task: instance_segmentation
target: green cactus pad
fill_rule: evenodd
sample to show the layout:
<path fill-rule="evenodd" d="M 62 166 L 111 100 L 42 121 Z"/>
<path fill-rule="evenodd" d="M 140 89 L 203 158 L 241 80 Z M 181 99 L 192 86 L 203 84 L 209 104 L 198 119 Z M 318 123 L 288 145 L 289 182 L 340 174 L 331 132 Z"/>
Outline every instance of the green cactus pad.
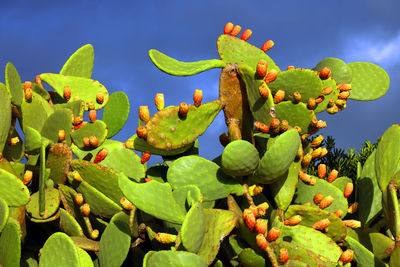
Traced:
<path fill-rule="evenodd" d="M 67 174 L 69 170 L 70 165 L 73 159 L 72 151 L 67 145 L 60 143 L 56 143 L 50 147 L 46 161 L 46 168 L 50 168 L 50 174 L 49 178 L 56 184 L 65 184 Z"/>
<path fill-rule="evenodd" d="M 229 234 L 237 224 L 237 217 L 234 212 L 226 210 L 216 209 L 204 209 L 204 213 L 206 225 L 204 238 L 198 254 L 200 256 L 208 263 L 206 264 L 211 264 L 217 255 L 219 250 L 220 245 L 223 240 L 223 238 Z"/>
<path fill-rule="evenodd" d="M 208 266 L 206 262 L 199 256 L 193 253 L 188 252 L 184 251 L 173 251 L 164 250 L 160 251 L 149 251 L 145 256 L 143 262 L 143 267 L 157 267 L 161 266 L 168 267 L 185 267 L 189 266 L 204 267 Z"/>
<path fill-rule="evenodd" d="M 189 185 L 197 185 L 203 195 L 205 201 L 210 200 L 214 200 L 227 197 L 228 194 L 232 193 L 240 195 L 243 194 L 243 189 L 240 183 L 225 175 L 220 167 L 216 164 L 206 159 L 196 156 L 186 156 L 178 159 L 169 167 L 167 174 L 167 178 L 173 189 L 176 189 L 182 186 Z M 196 173 L 192 171 L 196 169 Z"/>
<path fill-rule="evenodd" d="M 98 190 L 85 181 L 79 182 L 81 183 L 76 183 L 69 179 L 69 181 L 72 185 L 78 192 L 83 194 L 84 199 L 90 206 L 91 213 L 102 218 L 110 218 L 116 213 L 122 210 L 119 204 L 119 201 L 116 203 Z"/>
<path fill-rule="evenodd" d="M 259 155 L 257 150 L 252 144 L 247 141 L 243 140 L 237 140 L 229 143 L 224 149 L 222 155 L 222 170 L 227 174 L 233 176 L 240 176 L 251 175 L 257 167 L 259 163 Z"/>
<path fill-rule="evenodd" d="M 119 91 L 111 94 L 109 98 L 108 104 L 104 107 L 102 120 L 105 122 L 108 128 L 108 133 L 107 138 L 111 138 L 121 130 L 125 124 L 128 118 L 130 109 L 129 99 L 125 93 L 121 91 Z"/>
<path fill-rule="evenodd" d="M 308 227 L 302 225 L 290 226 L 283 225 L 278 240 L 282 240 L 308 249 L 314 253 L 322 256 L 333 262 L 337 262 L 342 252 L 339 246 L 330 238 L 324 234 L 318 231 Z"/>
<path fill-rule="evenodd" d="M 252 267 L 265 266 L 266 262 L 265 258 L 262 256 L 256 253 L 253 249 L 249 248 L 244 248 L 238 255 L 238 261 L 245 267 Z"/>
<path fill-rule="evenodd" d="M 99 241 L 95 241 L 91 239 L 89 239 L 85 237 L 76 236 L 72 236 L 69 238 L 71 238 L 76 246 L 83 249 L 87 251 L 93 251 L 98 252 L 100 249 L 100 243 Z"/>
<path fill-rule="evenodd" d="M 33 193 L 29 202 L 26 207 L 26 211 L 28 216 L 31 218 L 40 220 L 44 220 L 48 218 L 49 218 L 56 213 L 59 207 L 60 201 L 59 191 L 57 189 L 53 188 L 46 188 L 45 191 L 45 212 L 41 217 L 39 210 L 39 192 Z"/>
<path fill-rule="evenodd" d="M 343 241 L 347 234 L 347 228 L 339 217 L 333 213 L 329 212 L 325 210 L 322 210 L 317 207 L 313 206 L 301 205 L 291 205 L 288 209 L 285 214 L 285 218 L 289 218 L 295 215 L 300 215 L 302 219 L 300 224 L 308 227 L 312 227 L 317 221 L 328 218 L 331 224 L 326 228 L 326 235 L 336 242 Z"/>
<path fill-rule="evenodd" d="M 64 96 L 64 87 L 69 86 L 71 91 L 71 99 L 74 99 L 75 96 L 87 103 L 89 102 L 93 102 L 95 106 L 95 109 L 101 109 L 107 104 L 109 97 L 107 89 L 101 84 L 98 81 L 82 77 L 69 76 L 58 74 L 44 73 L 40 75 L 41 80 L 45 82 L 51 86 L 60 96 Z M 101 104 L 96 101 L 96 93 L 102 93 L 104 97 L 104 100 Z M 88 105 L 84 108 L 88 111 Z"/>
<path fill-rule="evenodd" d="M 335 186 L 339 189 L 344 193 L 344 190 L 346 186 L 348 183 L 352 183 L 352 179 L 349 178 L 345 176 L 341 177 L 339 177 L 332 182 L 331 184 Z"/>
<path fill-rule="evenodd" d="M 185 185 L 187 186 L 182 186 L 178 188 L 173 191 L 173 196 L 175 200 L 182 208 L 182 210 L 189 211 L 190 207 L 197 203 L 197 202 L 202 201 L 202 197 L 200 189 L 197 186 L 193 185 Z M 203 207 L 204 209 L 204 204 Z"/>
<path fill-rule="evenodd" d="M 11 119 L 12 115 L 11 110 L 11 99 L 9 94 L 4 84 L 0 83 L 0 108 L 2 115 L 0 118 L 0 153 L 3 152 L 4 147 L 6 143 L 10 127 L 11 127 Z"/>
<path fill-rule="evenodd" d="M 280 209 L 285 210 L 288 208 L 293 199 L 298 182 L 298 174 L 301 169 L 301 164 L 300 160 L 291 163 L 289 168 L 277 181 L 269 185 L 272 195 L 274 198 L 275 202 Z"/>
<path fill-rule="evenodd" d="M 241 239 L 238 235 L 234 234 L 230 234 L 232 235 L 229 235 L 228 240 L 230 249 L 232 249 L 234 254 L 236 255 L 240 253 L 243 249 L 247 248 L 247 245 L 245 241 Z M 225 243 L 221 244 L 224 245 L 224 244 Z"/>
<path fill-rule="evenodd" d="M 0 199 L 0 233 L 1 233 L 3 229 L 7 222 L 9 214 L 9 208 L 6 201 L 1 198 Z"/>
<path fill-rule="evenodd" d="M 79 236 L 84 237 L 84 235 L 83 231 L 81 227 L 74 217 L 69 214 L 68 212 L 61 208 L 60 209 L 60 216 L 59 225 L 61 230 L 70 236 Z"/>
<path fill-rule="evenodd" d="M 26 153 L 31 154 L 38 154 L 40 151 L 42 140 L 40 132 L 39 132 L 33 128 L 28 126 L 26 126 L 24 130 L 25 138 L 25 149 Z"/>
<path fill-rule="evenodd" d="M 324 99 L 321 103 L 317 104 L 316 108 L 314 110 L 315 113 L 319 113 L 325 111 L 328 107 L 329 101 L 334 98 L 335 102 L 338 98 L 339 92 L 338 87 L 336 83 L 336 81 L 331 78 L 327 78 L 329 79 L 323 80 L 323 88 L 330 87 L 328 86 L 332 87 L 332 92 L 328 95 L 324 95 Z"/>
<path fill-rule="evenodd" d="M 8 222 L 1 233 L 0 240 L 0 265 L 5 267 L 20 266 L 21 248 L 21 232 L 20 227 L 17 221 L 11 218 L 9 218 Z"/>
<path fill-rule="evenodd" d="M 25 150 L 24 149 L 24 144 L 21 137 L 20 136 L 16 129 L 14 128 L 8 140 L 7 141 L 3 151 L 3 157 L 9 161 L 13 161 L 18 162 L 23 158 Z M 15 145 L 11 146 L 8 142 L 11 138 L 16 138 L 14 137 L 18 137 L 20 141 Z"/>
<path fill-rule="evenodd" d="M 78 249 L 74 244 L 70 237 L 63 233 L 59 232 L 53 234 L 48 238 L 43 247 L 40 251 L 40 266 L 46 267 L 59 266 L 61 267 L 80 266 L 79 256 Z"/>
<path fill-rule="evenodd" d="M 334 212 L 340 209 L 343 211 L 342 219 L 347 213 L 348 205 L 347 199 L 344 196 L 342 191 L 335 186 L 325 180 L 313 176 L 314 179 L 316 179 L 316 184 L 312 186 L 306 184 L 300 180 L 297 188 L 296 197 L 294 202 L 300 204 L 313 203 L 313 199 L 316 193 L 321 193 L 325 197 L 331 195 L 334 199 L 331 205 L 324 210 L 331 212 Z"/>
<path fill-rule="evenodd" d="M 81 150 L 75 146 L 72 146 L 72 150 L 78 158 L 87 160 L 93 162 L 98 152 L 103 149 L 107 149 L 108 153 L 106 157 L 101 161 L 98 164 L 112 169 L 116 172 L 122 172 L 130 178 L 138 182 L 145 177 L 145 173 L 144 166 L 141 162 L 141 158 L 134 152 L 130 149 L 126 148 L 124 144 L 118 141 L 107 139 L 102 145 L 95 149 L 89 151 L 85 151 Z"/>
<path fill-rule="evenodd" d="M 351 85 L 352 89 L 350 95 L 351 100 L 352 99 L 361 101 L 372 100 L 379 98 L 385 94 L 389 87 L 390 81 L 389 77 L 385 70 L 378 66 L 372 63 L 366 62 L 354 62 L 347 64 L 352 71 L 353 76 Z"/>
<path fill-rule="evenodd" d="M 180 154 L 168 156 L 162 156 L 163 162 L 163 163 L 165 166 L 169 166 L 177 159 L 184 156 L 196 155 L 197 157 L 199 154 L 199 142 L 197 138 L 195 141 L 189 149 L 184 152 Z"/>
<path fill-rule="evenodd" d="M 202 242 L 204 238 L 206 226 L 206 220 L 201 202 L 198 202 L 192 206 L 188 212 L 182 224 L 180 235 L 181 240 L 183 245 L 186 249 L 186 250 L 190 252 L 197 253 L 201 246 Z"/>
<path fill-rule="evenodd" d="M 298 126 L 301 128 L 301 134 L 305 134 L 310 132 L 310 124 L 311 120 L 316 119 L 315 112 L 307 108 L 306 104 L 302 103 L 295 104 L 290 101 L 284 101 L 275 105 L 276 116 L 280 121 L 284 120 L 288 120 L 289 125 L 293 127 Z"/>
<path fill-rule="evenodd" d="M 392 254 L 390 258 L 389 266 L 391 267 L 395 267 L 400 261 L 400 248 L 395 248 L 395 249 Z"/>
<path fill-rule="evenodd" d="M 364 163 L 360 178 L 356 179 L 357 198 L 359 205 L 358 213 L 359 215 L 359 219 L 363 225 L 367 226 L 371 224 L 374 219 L 379 215 L 382 210 L 382 193 L 378 185 L 375 170 L 375 157 L 376 149 L 368 158 Z"/>
<path fill-rule="evenodd" d="M 306 266 L 333 266 L 331 267 L 337 266 L 336 262 L 333 262 L 317 253 L 311 251 L 308 246 L 301 246 L 280 240 L 275 241 L 277 242 L 272 242 L 271 245 L 275 253 L 277 258 L 279 259 L 279 253 L 280 249 L 284 248 L 288 250 L 288 255 L 290 259 L 298 261 Z M 289 265 L 289 260 L 285 266 L 304 266 L 297 264 Z"/>
<path fill-rule="evenodd" d="M 71 169 L 78 172 L 84 180 L 101 192 L 116 203 L 120 203 L 120 200 L 123 196 L 122 192 L 118 188 L 118 174 L 113 170 L 104 166 L 101 166 L 87 161 L 75 159 L 71 164 Z"/>
<path fill-rule="evenodd" d="M 83 149 L 94 149 L 92 148 L 86 148 L 83 142 L 83 138 L 86 137 L 94 136 L 97 138 L 98 142 L 98 146 L 102 146 L 100 145 L 106 140 L 108 132 L 107 126 L 104 122 L 100 120 L 96 120 L 96 121 L 89 123 L 87 123 L 77 130 L 76 130 L 71 133 L 71 137 L 74 143 L 78 148 Z"/>
<path fill-rule="evenodd" d="M 81 265 L 79 266 L 91 267 L 95 266 L 94 265 L 90 256 L 86 251 L 78 247 L 77 248 L 78 254 L 79 256 L 79 260 Z"/>
<path fill-rule="evenodd" d="M 25 267 L 38 267 L 38 264 L 37 257 L 36 253 L 30 252 L 23 250 L 21 253 L 21 257 L 20 266 Z"/>
<path fill-rule="evenodd" d="M 348 247 L 354 251 L 354 256 L 353 261 L 357 261 L 357 266 L 364 267 L 374 266 L 379 267 L 381 267 L 388 266 L 380 260 L 376 257 L 375 257 L 373 253 L 366 248 L 356 240 L 349 236 L 347 236 L 345 241 L 346 241 Z"/>
<path fill-rule="evenodd" d="M 177 76 L 188 76 L 192 75 L 208 70 L 215 68 L 222 68 L 226 65 L 223 61 L 215 59 L 198 61 L 196 62 L 185 62 L 179 61 L 164 54 L 152 48 L 149 52 L 149 56 L 155 66 L 165 73 Z"/>
<path fill-rule="evenodd" d="M 47 118 L 54 112 L 52 108 L 46 100 L 39 95 L 34 92 L 32 94 L 32 98 L 30 102 L 24 101 L 21 105 L 21 127 L 24 131 L 27 126 L 31 127 L 40 132 Z"/>
<path fill-rule="evenodd" d="M 271 58 L 260 49 L 252 45 L 247 42 L 232 36 L 228 35 L 220 35 L 217 41 L 218 52 L 221 59 L 226 63 L 236 63 L 241 64 L 243 63 L 255 70 L 258 63 L 260 59 L 266 60 L 268 65 L 268 71 L 274 69 L 280 71 L 279 67 L 277 66 Z"/>
<path fill-rule="evenodd" d="M 83 116 L 84 114 L 85 108 L 85 104 L 82 100 L 78 100 L 76 101 L 70 101 L 67 103 L 62 103 L 53 105 L 53 108 L 55 111 L 61 109 L 67 109 L 71 110 L 74 118 L 79 116 Z"/>
<path fill-rule="evenodd" d="M 266 184 L 273 183 L 282 175 L 288 170 L 291 164 L 294 160 L 297 154 L 300 143 L 300 138 L 297 130 L 291 129 L 282 134 L 278 136 L 273 144 L 269 148 L 261 159 L 260 163 L 257 168 L 251 179 L 256 182 Z"/>
<path fill-rule="evenodd" d="M 389 127 L 382 136 L 376 150 L 375 159 L 375 168 L 377 181 L 381 191 L 385 191 L 389 183 L 396 171 L 397 166 L 400 159 L 400 125 L 395 124 Z"/>
<path fill-rule="evenodd" d="M 46 101 L 49 101 L 51 97 L 49 93 L 46 89 L 35 83 L 31 83 L 32 89 L 32 91 L 43 97 Z M 24 83 L 22 83 L 22 86 L 24 86 Z"/>
<path fill-rule="evenodd" d="M 65 130 L 65 140 L 67 145 L 70 145 L 71 141 L 70 139 L 70 135 L 72 128 L 72 112 L 67 109 L 61 109 L 53 112 L 46 120 L 41 131 L 41 135 L 55 143 L 59 142 L 58 141 L 58 134 L 59 130 Z"/>
<path fill-rule="evenodd" d="M 242 78 L 246 86 L 247 97 L 249 102 L 249 107 L 255 120 L 269 125 L 273 118 L 273 109 L 274 105 L 272 93 L 269 91 L 269 95 L 267 99 L 265 99 L 260 95 L 259 88 L 262 84 L 269 90 L 269 89 L 265 81 L 258 79 L 257 78 L 254 70 L 245 64 L 241 64 L 239 68 L 240 75 Z"/>
<path fill-rule="evenodd" d="M 100 245 L 99 258 L 101 266 L 121 266 L 128 254 L 131 242 L 131 232 L 129 226 L 129 215 L 122 213 L 116 213 L 112 218 L 109 225 L 106 228 L 101 237 L 100 241 Z"/>
<path fill-rule="evenodd" d="M 140 151 L 144 152 L 148 151 L 152 154 L 158 155 L 165 156 L 177 155 L 183 153 L 193 147 L 193 143 L 190 143 L 181 147 L 175 149 L 169 150 L 160 149 L 153 146 L 149 144 L 143 139 L 139 138 L 136 134 L 129 138 L 127 142 L 131 142 L 131 146 L 129 148 Z"/>
<path fill-rule="evenodd" d="M 313 69 L 319 71 L 320 71 L 325 67 L 326 67 L 330 68 L 331 72 L 331 77 L 339 84 L 350 84 L 352 80 L 352 69 L 343 61 L 337 58 L 335 58 L 329 57 L 331 58 L 326 58 L 320 61 Z"/>
<path fill-rule="evenodd" d="M 62 68 L 59 74 L 66 75 L 75 76 L 89 78 L 92 76 L 93 67 L 94 63 L 94 50 L 92 44 L 86 44 L 73 53 L 69 58 Z"/>
<path fill-rule="evenodd" d="M 279 73 L 276 79 L 272 82 L 268 84 L 271 91 L 275 94 L 279 90 L 285 90 L 285 100 L 293 100 L 293 96 L 294 92 L 299 92 L 301 95 L 301 101 L 306 104 L 309 98 L 316 98 L 320 95 L 323 88 L 323 84 L 319 76 L 312 71 L 308 69 L 295 69 L 284 71 Z"/>
<path fill-rule="evenodd" d="M 146 183 L 136 183 L 129 180 L 124 174 L 119 174 L 119 186 L 122 191 L 128 200 L 132 202 L 134 206 L 155 217 L 164 220 L 174 223 L 182 223 L 185 216 L 185 211 L 178 205 L 173 196 L 171 186 L 167 183 L 160 183 L 155 181 L 151 181 Z M 159 201 L 160 198 L 164 201 Z"/>
<path fill-rule="evenodd" d="M 15 105 L 19 107 L 22 103 L 24 100 L 24 92 L 20 77 L 16 69 L 12 63 L 8 62 L 6 65 L 5 72 L 5 79 L 6 87 L 11 96 L 11 102 Z"/>
<path fill-rule="evenodd" d="M 211 102 L 203 104 L 198 107 L 192 105 L 188 105 L 188 112 L 184 118 L 180 117 L 179 112 L 179 106 L 167 109 L 164 109 L 155 114 L 146 125 L 147 133 L 147 143 L 157 148 L 167 150 L 180 148 L 195 141 L 195 139 L 205 131 L 220 111 L 222 107 L 221 100 L 216 100 Z"/>
<path fill-rule="evenodd" d="M 395 238 L 400 236 L 399 209 L 400 211 L 399 206 L 397 194 L 397 190 L 391 183 L 386 190 L 382 192 L 382 201 L 383 213 L 387 223 L 387 225 L 391 233 Z"/>
<path fill-rule="evenodd" d="M 165 182 L 167 179 L 167 175 L 168 167 L 163 165 L 156 165 L 149 167 L 146 171 L 146 177 L 149 178 L 150 178 L 159 182 Z"/>
<path fill-rule="evenodd" d="M 359 242 L 374 254 L 378 259 L 383 260 L 388 258 L 393 251 L 395 247 L 395 243 L 392 239 L 385 235 L 375 230 L 368 228 L 363 229 L 355 229 L 349 233 L 349 236 Z"/>
<path fill-rule="evenodd" d="M 2 199 L 6 201 L 8 206 L 22 206 L 27 204 L 30 196 L 28 188 L 25 186 L 21 180 L 11 173 L 5 170 L 0 168 L 0 195 Z"/>

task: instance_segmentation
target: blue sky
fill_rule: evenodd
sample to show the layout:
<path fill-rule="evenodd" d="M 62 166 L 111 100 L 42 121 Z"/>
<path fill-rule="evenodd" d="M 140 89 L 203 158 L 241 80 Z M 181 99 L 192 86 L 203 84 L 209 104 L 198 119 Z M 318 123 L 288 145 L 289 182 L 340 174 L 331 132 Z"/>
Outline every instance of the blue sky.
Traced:
<path fill-rule="evenodd" d="M 354 147 L 359 148 L 363 140 L 369 139 L 374 141 L 391 125 L 399 122 L 400 80 L 400 21 L 398 14 L 400 3 L 395 0 L 313 1 L 214 1 L 70 1 L 66 4 L 59 1 L 15 1 L 1 0 L 0 5 L 0 65 L 4 68 L 7 62 L 13 62 L 23 80 L 31 80 L 38 74 L 48 72 L 57 73 L 71 54 L 81 46 L 91 42 L 95 50 L 95 62 L 93 78 L 100 81 L 110 92 L 123 91 L 130 97 L 131 111 L 127 125 L 114 139 L 124 141 L 134 134 L 137 124 L 137 112 L 140 105 L 149 105 L 152 115 L 156 112 L 153 102 L 155 93 L 165 93 L 166 105 L 177 105 L 181 102 L 191 103 L 194 90 L 198 88 L 203 90 L 205 102 L 218 99 L 218 82 L 220 70 L 215 69 L 190 77 L 180 77 L 170 76 L 158 70 L 151 62 L 148 56 L 148 50 L 154 48 L 182 61 L 192 61 L 217 58 L 216 39 L 222 32 L 226 21 L 241 25 L 243 30 L 249 27 L 253 32 L 250 43 L 259 47 L 267 40 L 272 39 L 276 43 L 269 54 L 283 70 L 289 65 L 311 68 L 325 57 L 337 57 L 347 62 L 368 61 L 379 65 L 385 69 L 391 78 L 391 84 L 387 94 L 378 100 L 369 102 L 348 101 L 347 109 L 334 115 L 321 114 L 317 117 L 327 121 L 328 127 L 320 133 L 334 136 L 340 148 Z M 217 137 L 226 130 L 221 112 L 200 140 L 200 154 L 211 160 L 223 151 Z M 155 163 L 160 159 L 155 156 L 150 162 Z"/>

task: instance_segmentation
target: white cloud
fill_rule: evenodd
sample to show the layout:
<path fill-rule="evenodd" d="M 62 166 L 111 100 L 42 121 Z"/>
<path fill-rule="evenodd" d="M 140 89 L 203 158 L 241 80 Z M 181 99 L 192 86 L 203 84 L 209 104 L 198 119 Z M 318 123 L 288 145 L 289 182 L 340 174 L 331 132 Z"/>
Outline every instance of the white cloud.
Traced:
<path fill-rule="evenodd" d="M 384 67 L 392 66 L 400 63 L 400 31 L 397 35 L 392 38 L 388 39 L 383 39 L 378 37 L 375 34 L 371 35 L 359 35 L 353 36 L 349 38 L 345 45 L 344 56 L 344 60 L 347 62 L 362 61 L 366 61 L 376 63 Z"/>

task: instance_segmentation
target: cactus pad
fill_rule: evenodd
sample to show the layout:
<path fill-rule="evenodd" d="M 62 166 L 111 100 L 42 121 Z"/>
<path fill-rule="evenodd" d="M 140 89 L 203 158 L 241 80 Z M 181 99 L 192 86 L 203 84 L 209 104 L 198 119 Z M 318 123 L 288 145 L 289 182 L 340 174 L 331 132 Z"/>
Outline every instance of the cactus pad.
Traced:
<path fill-rule="evenodd" d="M 182 62 L 172 58 L 152 48 L 149 52 L 149 56 L 155 66 L 165 73 L 177 76 L 188 76 L 196 74 L 210 69 L 217 68 L 222 68 L 226 65 L 223 61 L 215 59 L 210 60 L 206 60 L 194 62 Z"/>
<path fill-rule="evenodd" d="M 20 227 L 17 221 L 11 218 L 10 217 L 1 234 L 0 239 L 0 265 L 5 267 L 10 266 L 20 266 L 21 249 L 21 232 Z"/>
<path fill-rule="evenodd" d="M 97 138 L 98 142 L 98 146 L 100 146 L 106 139 L 108 131 L 106 125 L 103 121 L 97 120 L 91 123 L 87 123 L 77 130 L 76 130 L 71 133 L 71 137 L 74 143 L 78 148 L 83 149 L 93 149 L 93 147 L 89 148 L 86 148 L 84 144 L 83 139 L 85 137 L 89 138 L 90 136 L 94 136 Z"/>
<path fill-rule="evenodd" d="M 129 99 L 125 93 L 121 91 L 119 91 L 111 94 L 108 102 L 106 106 L 104 107 L 102 120 L 107 124 L 108 130 L 107 138 L 111 138 L 121 130 L 125 124 L 128 118 L 130 109 Z"/>
<path fill-rule="evenodd" d="M 345 241 L 346 241 L 348 247 L 354 251 L 354 256 L 353 260 L 357 262 L 357 266 L 367 267 L 368 266 L 372 266 L 381 267 L 388 266 L 380 260 L 370 251 L 361 244 L 356 240 L 349 236 L 347 236 Z"/>
<path fill-rule="evenodd" d="M 182 225 L 180 235 L 181 233 L 181 238 L 183 246 L 190 252 L 197 253 L 201 246 L 204 238 L 206 226 L 206 219 L 201 202 L 198 202 L 192 206 L 186 215 Z"/>
<path fill-rule="evenodd" d="M 73 157 L 71 150 L 67 145 L 60 143 L 56 143 L 51 146 L 46 160 L 46 168 L 50 168 L 50 179 L 56 184 L 64 184 L 66 180 L 66 177 L 70 167 Z"/>
<path fill-rule="evenodd" d="M 326 58 L 320 61 L 313 69 L 317 71 L 321 71 L 324 67 L 328 67 L 331 71 L 331 77 L 339 84 L 350 84 L 352 80 L 352 69 L 343 61 L 337 58 L 335 58 L 329 57 L 331 58 Z"/>
<path fill-rule="evenodd" d="M 40 150 L 42 142 L 42 140 L 40 132 L 39 132 L 33 128 L 28 126 L 26 126 L 24 130 L 25 138 L 25 147 L 26 153 L 31 154 L 38 154 Z"/>
<path fill-rule="evenodd" d="M 62 68 L 60 74 L 80 77 L 91 78 L 92 74 L 94 62 L 94 50 L 92 44 L 86 44 L 73 53 L 69 58 Z"/>
<path fill-rule="evenodd" d="M 61 208 L 60 209 L 60 218 L 59 222 L 61 230 L 70 236 L 79 236 L 84 237 L 83 231 L 81 227 L 74 217 L 69 214 L 68 212 Z"/>
<path fill-rule="evenodd" d="M 199 256 L 195 254 L 189 252 L 183 251 L 173 251 L 163 250 L 161 251 L 149 251 L 145 256 L 143 262 L 143 266 L 148 267 L 156 267 L 160 266 L 171 267 L 185 267 L 189 266 L 204 267 L 208 266 L 206 262 Z"/>
<path fill-rule="evenodd" d="M 6 201 L 1 198 L 0 199 L 0 233 L 1 233 L 3 229 L 7 222 L 9 214 L 9 208 Z"/>
<path fill-rule="evenodd" d="M 182 186 L 189 185 L 197 185 L 203 195 L 205 201 L 210 200 L 214 200 L 226 197 L 229 193 L 239 194 L 237 195 L 243 194 L 243 189 L 240 183 L 225 175 L 218 165 L 206 159 L 196 156 L 186 156 L 178 159 L 169 167 L 167 174 L 167 178 L 173 189 L 176 189 Z M 197 170 L 194 173 L 193 170 Z"/>
<path fill-rule="evenodd" d="M 41 131 L 41 135 L 46 138 L 50 140 L 54 143 L 58 143 L 58 134 L 60 130 L 64 130 L 65 134 L 65 140 L 67 145 L 70 145 L 71 141 L 70 139 L 70 135 L 72 128 L 72 112 L 68 109 L 61 109 L 53 112 L 46 120 Z"/>
<path fill-rule="evenodd" d="M 327 78 L 329 79 L 323 80 L 323 88 L 326 88 L 330 86 L 332 88 L 332 92 L 330 94 L 326 95 L 324 95 L 324 100 L 320 103 L 317 106 L 314 111 L 316 113 L 322 112 L 326 110 L 328 107 L 329 101 L 332 99 L 336 101 L 338 99 L 339 91 L 338 89 L 337 91 L 338 85 L 337 87 L 336 81 L 331 78 Z"/>
<path fill-rule="evenodd" d="M 17 128 L 14 128 L 11 134 L 11 135 L 7 141 L 3 151 L 3 157 L 9 161 L 13 161 L 17 162 L 21 160 L 23 158 L 24 154 L 24 144 L 22 141 L 22 139 L 16 129 Z M 18 137 L 20 141 L 15 145 L 11 145 L 8 143 L 11 138 L 15 138 Z"/>
<path fill-rule="evenodd" d="M 256 182 L 266 184 L 272 183 L 278 179 L 282 175 L 287 171 L 291 164 L 294 160 L 297 154 L 300 143 L 300 139 L 297 130 L 291 129 L 282 134 L 277 137 L 275 141 L 268 149 L 264 155 L 261 159 L 260 163 L 257 168 L 251 179 Z"/>
<path fill-rule="evenodd" d="M 172 108 L 164 109 L 155 114 L 146 125 L 147 133 L 147 143 L 157 148 L 166 150 L 179 148 L 195 141 L 196 138 L 203 133 L 212 122 L 222 108 L 221 101 L 218 100 L 203 104 L 196 108 L 194 105 L 189 105 L 189 110 L 186 116 L 183 119 L 179 114 L 179 107 L 177 106 Z"/>
<path fill-rule="evenodd" d="M 22 181 L 18 179 L 15 175 L 5 170 L 0 168 L 0 195 L 2 199 L 6 201 L 8 206 L 19 206 L 26 205 L 28 202 L 30 197 L 28 188 L 24 185 Z"/>
<path fill-rule="evenodd" d="M 76 96 L 87 103 L 89 102 L 93 102 L 96 109 L 100 109 L 106 105 L 108 101 L 109 97 L 107 89 L 101 84 L 97 81 L 90 79 L 81 77 L 69 76 L 58 74 L 44 73 L 40 75 L 41 80 L 45 82 L 51 86 L 60 96 L 64 96 L 64 89 L 66 86 L 70 87 L 71 93 L 71 100 Z M 99 93 L 103 93 L 104 99 L 100 104 L 96 100 L 96 96 Z M 88 111 L 88 105 L 84 108 Z"/>
<path fill-rule="evenodd" d="M 74 244 L 70 237 L 63 233 L 57 232 L 50 236 L 45 243 L 43 247 L 40 251 L 40 266 L 46 267 L 57 266 L 64 267 L 77 266 L 81 266 L 79 259 L 78 248 Z"/>
<path fill-rule="evenodd" d="M 49 103 L 43 98 L 39 95 L 32 91 L 32 97 L 30 101 L 31 102 L 23 101 L 21 105 L 21 127 L 24 131 L 27 126 L 31 127 L 40 132 L 47 118 L 54 112 Z"/>
<path fill-rule="evenodd" d="M 276 119 L 277 117 L 280 121 L 284 120 L 288 121 L 289 125 L 293 127 L 297 126 L 301 128 L 301 134 L 305 134 L 310 132 L 310 124 L 311 120 L 316 119 L 314 111 L 308 109 L 304 103 L 299 103 L 295 104 L 290 101 L 284 101 L 275 105 Z"/>
<path fill-rule="evenodd" d="M 5 69 L 5 77 L 6 87 L 11 96 L 11 102 L 15 105 L 19 107 L 22 103 L 24 100 L 24 95 L 23 86 L 22 86 L 20 77 L 16 69 L 12 63 L 8 62 Z"/>
<path fill-rule="evenodd" d="M 385 70 L 378 66 L 372 63 L 366 62 L 354 62 L 347 64 L 352 71 L 352 88 L 350 96 L 351 99 L 362 101 L 369 100 L 374 100 L 381 97 L 385 94 L 389 87 L 390 80 L 388 75 Z"/>
<path fill-rule="evenodd" d="M 41 220 L 45 220 L 45 219 L 49 218 L 57 212 L 59 207 L 60 201 L 59 191 L 57 189 L 53 188 L 46 188 L 45 191 L 45 212 L 41 217 L 39 210 L 39 192 L 37 192 L 31 195 L 31 199 L 26 207 L 26 211 L 30 218 Z"/>
<path fill-rule="evenodd" d="M 238 255 L 238 261 L 245 267 L 251 267 L 264 266 L 266 265 L 266 261 L 265 258 L 255 252 L 253 249 L 249 248 L 244 248 Z"/>
<path fill-rule="evenodd" d="M 244 140 L 236 140 L 228 144 L 223 151 L 222 156 L 222 168 L 225 173 L 232 176 L 240 176 L 251 175 L 258 165 L 259 161 L 259 157 L 257 149 L 250 143 Z"/>
<path fill-rule="evenodd" d="M 9 131 L 11 124 L 11 100 L 9 94 L 4 85 L 4 84 L 0 83 L 0 109 L 2 113 L 2 115 L 0 118 L 0 153 L 2 152 L 6 143 L 8 136 Z"/>

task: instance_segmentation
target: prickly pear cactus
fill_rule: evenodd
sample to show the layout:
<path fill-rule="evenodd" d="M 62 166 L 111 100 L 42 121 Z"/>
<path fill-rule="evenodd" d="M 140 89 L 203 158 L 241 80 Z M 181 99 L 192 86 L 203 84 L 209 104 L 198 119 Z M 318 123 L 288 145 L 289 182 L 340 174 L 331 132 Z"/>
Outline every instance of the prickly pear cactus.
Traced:
<path fill-rule="evenodd" d="M 150 115 L 148 106 L 140 105 L 137 128 L 128 140 L 119 141 L 110 139 L 122 130 L 129 116 L 130 106 L 128 97 L 122 92 L 109 93 L 102 83 L 93 78 L 94 49 L 89 43 L 73 53 L 58 73 L 39 73 L 33 81 L 22 82 L 15 65 L 6 63 L 4 84 L 0 84 L 0 266 L 164 266 L 341 266 L 356 262 L 358 267 L 398 263 L 400 240 L 400 214 L 398 201 L 400 152 L 398 124 L 391 127 L 383 134 L 378 147 L 360 167 L 358 177 L 346 177 L 321 162 L 328 152 L 322 135 L 311 136 L 328 125 L 315 115 L 323 111 L 333 114 L 347 107 L 347 99 L 371 100 L 381 97 L 389 87 L 389 79 L 383 68 L 367 62 L 346 63 L 336 58 L 324 58 L 312 69 L 290 67 L 282 71 L 267 53 L 275 43 L 269 39 L 260 49 L 248 43 L 252 31 L 247 29 L 238 37 L 242 27 L 228 23 L 216 41 L 219 58 L 194 62 L 181 62 L 155 50 L 149 50 L 150 60 L 163 72 L 178 76 L 192 75 L 215 68 L 221 68 L 218 99 L 202 104 L 203 90 L 195 89 L 192 102 L 165 107 L 164 94 L 156 93 L 154 101 L 158 112 Z M 218 137 L 224 149 L 219 157 L 210 160 L 199 156 L 199 136 L 204 133 L 223 109 L 227 130 Z M 161 155 L 163 161 L 151 166 L 146 165 L 152 154 Z M 46 83 L 53 89 L 48 92 L 42 83 Z"/>

